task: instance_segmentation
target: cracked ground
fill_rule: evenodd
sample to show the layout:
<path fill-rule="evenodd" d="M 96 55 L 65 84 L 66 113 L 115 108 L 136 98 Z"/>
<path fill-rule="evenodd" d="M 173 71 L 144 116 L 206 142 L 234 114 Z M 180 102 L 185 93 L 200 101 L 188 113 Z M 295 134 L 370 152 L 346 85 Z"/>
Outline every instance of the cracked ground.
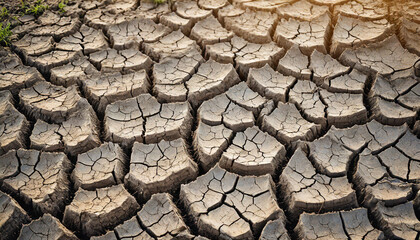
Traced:
<path fill-rule="evenodd" d="M 37 18 L 21 17 L 19 26 L 14 29 L 10 47 L 0 47 L 0 239 L 93 239 L 98 240 L 159 239 L 239 239 L 282 240 L 295 239 L 350 240 L 396 239 L 419 240 L 420 231 L 420 2 L 415 0 L 178 0 L 157 4 L 144 0 L 70 0 L 64 11 L 52 7 Z"/>

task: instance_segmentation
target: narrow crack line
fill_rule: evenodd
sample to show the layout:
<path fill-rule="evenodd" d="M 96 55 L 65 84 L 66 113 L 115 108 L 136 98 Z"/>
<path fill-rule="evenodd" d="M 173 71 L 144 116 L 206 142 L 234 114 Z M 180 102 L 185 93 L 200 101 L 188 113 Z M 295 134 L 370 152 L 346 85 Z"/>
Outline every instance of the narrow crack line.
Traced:
<path fill-rule="evenodd" d="M 345 222 L 344 220 L 341 212 L 338 212 L 338 214 L 340 218 L 342 227 L 344 232 L 348 239 L 352 239 L 351 235 L 349 234 L 346 228 Z"/>

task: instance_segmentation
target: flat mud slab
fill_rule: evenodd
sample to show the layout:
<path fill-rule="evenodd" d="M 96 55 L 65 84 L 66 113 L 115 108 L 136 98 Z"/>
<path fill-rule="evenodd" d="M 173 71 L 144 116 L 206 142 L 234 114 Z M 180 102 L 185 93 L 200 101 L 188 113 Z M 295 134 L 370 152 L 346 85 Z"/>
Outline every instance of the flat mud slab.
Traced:
<path fill-rule="evenodd" d="M 82 239 L 103 240 L 142 239 L 185 239 L 189 240 L 228 239 L 292 240 L 391 239 L 419 240 L 420 235 L 420 3 L 415 0 L 390 1 L 384 0 L 179 0 L 156 3 L 150 0 L 69 0 L 61 10 L 55 0 L 44 0 L 50 7 L 40 16 L 19 16 L 8 47 L 0 46 L 0 239 Z M 18 7 L 14 1 L 0 0 L 14 17 Z"/>

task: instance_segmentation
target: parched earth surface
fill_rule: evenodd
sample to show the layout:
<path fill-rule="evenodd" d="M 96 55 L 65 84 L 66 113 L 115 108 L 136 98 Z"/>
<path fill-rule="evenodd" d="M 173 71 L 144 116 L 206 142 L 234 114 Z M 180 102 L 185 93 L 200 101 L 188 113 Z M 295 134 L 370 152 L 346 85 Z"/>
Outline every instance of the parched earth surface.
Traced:
<path fill-rule="evenodd" d="M 10 48 L 0 48 L 0 239 L 196 239 L 324 239 L 400 239 L 419 240 L 420 234 L 420 1 L 348 0 L 185 0 L 159 4 L 136 0 L 70 1 L 64 12 L 50 9 L 38 18 L 22 17 L 20 26 L 13 29 L 13 41 Z"/>

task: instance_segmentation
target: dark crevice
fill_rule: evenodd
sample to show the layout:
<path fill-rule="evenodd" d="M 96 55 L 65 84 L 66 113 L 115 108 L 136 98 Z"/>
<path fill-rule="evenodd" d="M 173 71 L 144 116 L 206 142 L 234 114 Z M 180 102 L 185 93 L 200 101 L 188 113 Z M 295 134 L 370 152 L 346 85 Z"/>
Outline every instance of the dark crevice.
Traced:
<path fill-rule="evenodd" d="M 351 237 L 347 231 L 343 217 L 340 211 L 339 214 L 339 215 L 341 222 L 342 227 L 345 234 L 348 238 L 349 239 L 351 239 Z"/>
<path fill-rule="evenodd" d="M 196 225 L 196 222 L 192 216 L 188 214 L 188 210 L 187 208 L 180 197 L 180 188 L 178 188 L 174 193 L 172 196 L 173 196 L 173 201 L 174 203 L 177 207 L 185 223 L 189 228 L 191 234 L 192 233 L 194 235 L 199 235 L 198 231 L 199 231 Z"/>

